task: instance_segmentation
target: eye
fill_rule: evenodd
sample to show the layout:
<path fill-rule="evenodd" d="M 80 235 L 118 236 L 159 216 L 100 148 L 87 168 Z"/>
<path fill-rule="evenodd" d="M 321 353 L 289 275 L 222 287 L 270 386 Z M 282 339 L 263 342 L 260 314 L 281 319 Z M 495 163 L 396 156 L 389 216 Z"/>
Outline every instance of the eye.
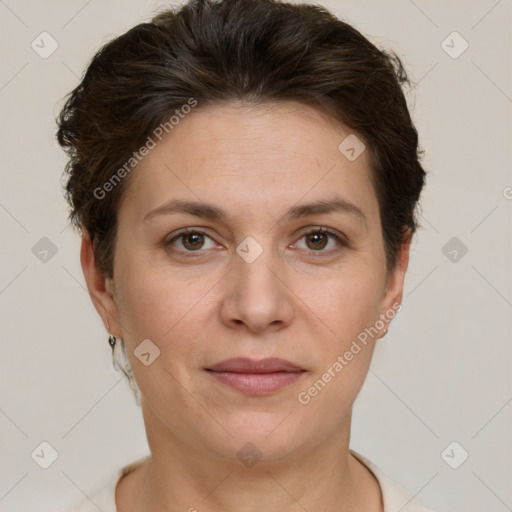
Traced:
<path fill-rule="evenodd" d="M 304 233 L 299 240 L 305 239 L 305 249 L 312 252 L 331 253 L 342 247 L 344 247 L 348 245 L 346 241 L 340 236 L 327 228 L 319 227 Z M 331 243 L 331 248 L 327 250 L 323 250 L 329 246 L 330 240 L 335 242 Z"/>
<path fill-rule="evenodd" d="M 209 249 L 215 246 L 212 239 L 203 231 L 196 228 L 184 230 L 178 233 L 165 244 L 169 246 L 175 245 L 175 242 L 180 242 L 177 244 L 179 250 L 176 252 L 198 252 L 202 249 Z M 205 239 L 209 239 L 212 243 L 209 247 L 205 245 Z"/>

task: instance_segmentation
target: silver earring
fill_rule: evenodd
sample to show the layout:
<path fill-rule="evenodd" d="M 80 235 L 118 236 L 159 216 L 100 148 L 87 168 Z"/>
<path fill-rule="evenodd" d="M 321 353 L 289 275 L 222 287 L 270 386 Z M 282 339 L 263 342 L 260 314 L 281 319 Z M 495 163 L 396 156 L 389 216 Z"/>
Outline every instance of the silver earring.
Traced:
<path fill-rule="evenodd" d="M 119 343 L 117 343 L 118 340 L 116 336 L 109 334 L 108 342 L 112 349 L 112 361 L 114 369 L 117 371 L 121 370 L 128 380 L 129 385 L 134 394 L 137 405 L 141 406 L 141 396 L 140 391 L 135 381 L 128 358 L 123 338 L 119 337 Z M 118 359 L 118 355 L 121 360 Z M 120 354 L 116 353 L 120 352 Z"/>
<path fill-rule="evenodd" d="M 111 347 L 112 351 L 112 363 L 115 370 L 122 369 L 122 366 L 118 363 L 116 355 L 116 351 L 117 339 L 115 335 L 109 334 L 108 342 Z"/>
<path fill-rule="evenodd" d="M 119 361 L 119 351 L 123 352 L 124 346 L 120 337 L 120 343 L 117 343 L 118 340 L 116 336 L 112 334 L 109 334 L 108 342 L 112 349 L 112 361 L 114 369 L 123 371 L 126 375 L 127 372 L 125 371 L 126 361 L 123 363 Z"/>

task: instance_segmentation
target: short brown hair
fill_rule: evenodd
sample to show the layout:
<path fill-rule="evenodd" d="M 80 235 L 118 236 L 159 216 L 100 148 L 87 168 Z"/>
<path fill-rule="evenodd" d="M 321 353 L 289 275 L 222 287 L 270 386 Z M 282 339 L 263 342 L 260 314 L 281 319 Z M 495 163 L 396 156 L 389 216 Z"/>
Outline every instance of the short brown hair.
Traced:
<path fill-rule="evenodd" d="M 129 176 L 121 181 L 99 200 L 94 192 L 115 175 L 144 143 L 152 132 L 192 98 L 201 106 L 242 100 L 257 104 L 293 100 L 312 106 L 345 125 L 365 141 L 370 155 L 372 181 L 378 198 L 387 266 L 394 269 L 406 229 L 416 232 L 415 208 L 425 181 L 425 172 L 419 162 L 418 135 L 409 113 L 402 86 L 411 84 L 396 53 L 380 50 L 353 27 L 337 18 L 321 6 L 268 0 L 191 0 L 185 5 L 162 12 L 147 23 L 141 23 L 102 47 L 92 60 L 81 83 L 71 92 L 58 118 L 58 141 L 68 154 L 65 189 L 72 224 L 79 229 L 86 229 L 92 237 L 97 264 L 106 276 L 112 277 L 118 206 Z"/>

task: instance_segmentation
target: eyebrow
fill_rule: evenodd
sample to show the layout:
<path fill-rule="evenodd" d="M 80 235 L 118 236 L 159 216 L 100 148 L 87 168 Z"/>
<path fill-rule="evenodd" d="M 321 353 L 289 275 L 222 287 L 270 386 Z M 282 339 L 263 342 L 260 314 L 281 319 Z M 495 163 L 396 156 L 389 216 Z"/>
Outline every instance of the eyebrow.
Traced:
<path fill-rule="evenodd" d="M 293 206 L 284 215 L 284 219 L 289 220 L 293 220 L 312 215 L 324 214 L 334 212 L 346 214 L 360 218 L 367 225 L 367 221 L 366 217 L 361 209 L 353 203 L 345 199 L 338 197 L 328 200 L 320 200 L 309 203 Z M 147 213 L 143 219 L 143 223 L 157 216 L 182 213 L 215 220 L 224 220 L 227 216 L 225 211 L 218 207 L 204 202 L 199 202 L 174 199 L 164 204 Z"/>

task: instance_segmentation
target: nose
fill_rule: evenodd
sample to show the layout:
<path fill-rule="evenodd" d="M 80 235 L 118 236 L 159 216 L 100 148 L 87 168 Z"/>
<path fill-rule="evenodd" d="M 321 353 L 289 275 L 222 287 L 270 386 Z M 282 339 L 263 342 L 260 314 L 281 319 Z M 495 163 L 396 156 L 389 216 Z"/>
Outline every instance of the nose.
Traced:
<path fill-rule="evenodd" d="M 258 334 L 279 330 L 290 324 L 294 315 L 293 300 L 294 296 L 287 281 L 287 276 L 289 272 L 276 255 L 267 246 L 255 261 L 249 262 L 237 254 L 234 255 L 233 267 L 227 276 L 221 308 L 222 321 L 231 328 L 245 329 Z"/>

